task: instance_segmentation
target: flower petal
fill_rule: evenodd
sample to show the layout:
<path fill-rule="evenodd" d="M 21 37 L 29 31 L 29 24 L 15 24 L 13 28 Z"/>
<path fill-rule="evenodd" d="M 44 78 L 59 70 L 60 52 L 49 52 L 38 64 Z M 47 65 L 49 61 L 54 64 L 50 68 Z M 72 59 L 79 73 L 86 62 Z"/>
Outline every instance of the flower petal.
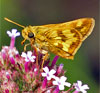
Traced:
<path fill-rule="evenodd" d="M 45 73 L 41 73 L 43 77 L 46 77 L 48 75 Z"/>
<path fill-rule="evenodd" d="M 48 67 L 44 67 L 43 69 L 47 74 L 49 71 Z"/>
<path fill-rule="evenodd" d="M 67 79 L 67 77 L 63 76 L 61 76 L 60 79 L 61 82 L 65 82 Z"/>
<path fill-rule="evenodd" d="M 13 34 L 9 31 L 7 31 L 7 33 L 9 36 L 10 38 L 12 35 Z"/>
<path fill-rule="evenodd" d="M 58 82 L 57 81 L 53 81 L 53 85 L 58 85 Z"/>
<path fill-rule="evenodd" d="M 59 90 L 64 90 L 64 85 L 59 85 Z"/>
<path fill-rule="evenodd" d="M 31 56 L 31 60 L 37 58 L 35 56 Z"/>
<path fill-rule="evenodd" d="M 26 53 L 22 52 L 22 55 L 21 56 L 26 58 L 27 57 Z"/>
<path fill-rule="evenodd" d="M 30 58 L 34 59 L 37 57 L 33 56 Z"/>
<path fill-rule="evenodd" d="M 25 61 L 28 62 L 30 60 L 26 58 L 25 57 Z"/>
<path fill-rule="evenodd" d="M 13 35 L 16 34 L 17 30 L 18 29 L 12 29 L 11 31 Z"/>
<path fill-rule="evenodd" d="M 27 54 L 28 57 L 31 57 L 32 56 L 32 52 L 30 51 L 28 51 Z"/>
<path fill-rule="evenodd" d="M 83 85 L 82 88 L 85 89 L 89 89 L 88 85 Z"/>
<path fill-rule="evenodd" d="M 88 93 L 87 92 L 86 90 L 84 90 L 80 92 L 84 93 Z"/>
<path fill-rule="evenodd" d="M 35 62 L 35 60 L 33 59 L 31 59 L 31 62 Z"/>
<path fill-rule="evenodd" d="M 52 75 L 56 73 L 57 72 L 53 69 L 51 70 L 50 70 L 49 74 Z"/>
<path fill-rule="evenodd" d="M 51 80 L 52 77 L 48 76 L 47 75 L 47 80 Z"/>
<path fill-rule="evenodd" d="M 66 81 L 64 85 L 68 87 L 72 86 L 71 85 L 71 84 L 67 82 Z"/>
<path fill-rule="evenodd" d="M 82 81 L 77 81 L 78 85 L 81 86 L 82 86 Z"/>
<path fill-rule="evenodd" d="M 20 36 L 20 33 L 18 31 L 15 36 Z"/>

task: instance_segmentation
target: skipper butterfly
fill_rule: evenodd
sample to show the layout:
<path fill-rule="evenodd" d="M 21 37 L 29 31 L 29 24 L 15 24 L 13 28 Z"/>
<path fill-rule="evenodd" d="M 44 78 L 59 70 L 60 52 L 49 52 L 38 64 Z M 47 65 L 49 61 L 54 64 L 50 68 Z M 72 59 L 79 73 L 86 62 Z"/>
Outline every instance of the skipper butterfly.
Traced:
<path fill-rule="evenodd" d="M 22 43 L 26 42 L 25 41 L 25 40 L 29 40 L 32 45 L 37 47 L 38 49 L 42 50 L 49 51 L 61 57 L 68 59 L 73 59 L 74 56 L 77 51 L 80 47 L 82 43 L 91 33 L 94 27 L 95 22 L 93 18 L 83 18 L 67 22 L 63 23 L 56 24 L 52 24 L 37 26 L 28 26 L 26 27 L 12 21 L 7 18 L 4 19 L 6 20 L 17 25 L 23 27 L 21 28 L 25 28 L 22 31 L 22 35 L 24 38 L 23 42 Z"/>

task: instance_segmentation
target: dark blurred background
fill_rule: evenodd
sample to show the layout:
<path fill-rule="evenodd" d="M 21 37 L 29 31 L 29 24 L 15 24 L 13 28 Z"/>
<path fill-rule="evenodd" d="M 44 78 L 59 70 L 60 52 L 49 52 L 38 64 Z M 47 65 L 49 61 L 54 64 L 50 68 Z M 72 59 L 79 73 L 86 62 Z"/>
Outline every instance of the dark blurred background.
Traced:
<path fill-rule="evenodd" d="M 8 18 L 25 26 L 31 25 L 35 26 L 36 25 L 40 25 L 49 24 L 54 23 L 52 24 L 58 23 L 65 22 L 84 17 L 93 17 L 95 20 L 96 21 L 93 33 L 87 38 L 85 42 L 84 41 L 81 47 L 75 56 L 74 60 L 67 60 L 59 57 L 58 64 L 63 63 L 64 65 L 64 69 L 66 69 L 67 70 L 66 75 L 68 77 L 68 81 L 72 83 L 77 81 L 78 80 L 82 80 L 83 82 L 88 84 L 90 88 L 90 90 L 88 90 L 88 93 L 99 93 L 99 0 L 0 0 L 0 48 L 5 45 L 9 45 L 10 39 L 7 35 L 6 32 L 8 30 L 12 30 L 10 29 L 15 28 L 19 30 L 20 31 L 23 29 L 15 25 L 4 20 L 4 17 L 8 17 Z M 16 46 L 20 53 L 23 51 L 23 46 L 20 44 L 23 39 L 24 38 L 20 37 L 16 39 Z M 54 55 L 53 53 L 51 56 L 51 60 L 53 59 Z"/>

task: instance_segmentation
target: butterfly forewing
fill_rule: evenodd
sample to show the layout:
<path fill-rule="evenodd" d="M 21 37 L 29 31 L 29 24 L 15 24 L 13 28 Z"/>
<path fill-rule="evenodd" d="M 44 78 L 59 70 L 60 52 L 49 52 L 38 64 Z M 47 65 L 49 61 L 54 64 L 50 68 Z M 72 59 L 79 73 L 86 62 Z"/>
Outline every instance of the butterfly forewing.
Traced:
<path fill-rule="evenodd" d="M 41 44 L 39 45 L 46 46 L 48 50 L 54 53 L 59 56 L 64 57 L 62 58 L 72 59 L 79 48 L 83 40 L 91 33 L 94 26 L 94 20 L 91 18 L 83 18 L 81 19 L 80 19 L 68 22 L 58 24 L 54 24 L 44 25 L 39 27 L 38 32 L 40 32 L 39 34 L 41 37 L 36 37 L 40 39 L 42 36 L 43 37 L 42 40 L 44 37 L 44 42 L 42 41 L 40 41 Z"/>

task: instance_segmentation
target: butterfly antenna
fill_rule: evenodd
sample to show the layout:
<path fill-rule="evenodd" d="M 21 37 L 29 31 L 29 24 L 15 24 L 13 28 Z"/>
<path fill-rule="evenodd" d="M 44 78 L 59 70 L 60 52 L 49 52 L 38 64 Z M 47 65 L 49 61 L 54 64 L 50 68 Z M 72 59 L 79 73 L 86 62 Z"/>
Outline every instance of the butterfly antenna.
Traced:
<path fill-rule="evenodd" d="M 23 28 L 25 28 L 25 26 L 19 24 L 5 17 L 4 19 L 9 22 L 19 26 Z"/>

